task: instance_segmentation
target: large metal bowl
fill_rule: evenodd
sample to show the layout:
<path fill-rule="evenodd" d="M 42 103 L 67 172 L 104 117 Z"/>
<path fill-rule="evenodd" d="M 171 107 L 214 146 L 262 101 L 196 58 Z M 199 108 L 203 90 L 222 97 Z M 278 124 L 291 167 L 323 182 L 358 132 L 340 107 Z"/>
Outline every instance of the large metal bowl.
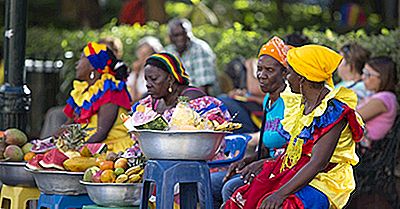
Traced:
<path fill-rule="evenodd" d="M 137 134 L 140 147 L 145 155 L 150 159 L 186 160 L 211 160 L 217 153 L 220 147 L 222 141 L 227 132 L 206 131 L 168 131 L 146 130 L 137 130 L 132 133 Z"/>
<path fill-rule="evenodd" d="M 36 187 L 35 181 L 32 174 L 28 172 L 24 169 L 26 163 L 24 162 L 0 162 L 0 180 L 3 184 L 13 186 L 15 186 Z"/>
<path fill-rule="evenodd" d="M 143 185 L 142 183 L 95 183 L 80 181 L 81 184 L 85 185 L 86 189 L 91 200 L 98 205 L 106 207 L 121 207 L 136 206 L 140 205 L 140 198 Z"/>
<path fill-rule="evenodd" d="M 40 191 L 46 194 L 72 195 L 78 195 L 87 193 L 86 188 L 78 182 L 83 178 L 84 172 L 76 172 L 56 171 L 52 171 L 40 170 L 36 171 L 26 168 L 30 172 L 32 173 L 36 183 Z"/>

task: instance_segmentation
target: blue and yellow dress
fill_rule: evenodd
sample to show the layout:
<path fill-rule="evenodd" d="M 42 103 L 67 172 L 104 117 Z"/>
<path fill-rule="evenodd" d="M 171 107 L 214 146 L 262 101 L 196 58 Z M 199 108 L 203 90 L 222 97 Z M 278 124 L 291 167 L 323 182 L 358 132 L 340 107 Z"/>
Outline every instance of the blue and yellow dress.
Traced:
<path fill-rule="evenodd" d="M 309 208 L 315 209 L 332 208 L 343 208 L 348 201 L 351 193 L 355 188 L 355 184 L 352 167 L 358 163 L 359 159 L 355 152 L 355 143 L 361 139 L 363 134 L 362 121 L 360 117 L 354 112 L 357 102 L 357 96 L 351 90 L 344 88 L 338 88 L 330 92 L 322 101 L 320 105 L 307 115 L 303 115 L 304 107 L 298 97 L 294 97 L 282 95 L 285 105 L 285 115 L 281 123 L 279 130 L 280 132 L 288 142 L 286 152 L 274 162 L 266 162 L 261 173 L 254 179 L 250 185 L 246 185 L 238 189 L 227 203 L 226 208 L 249 208 L 258 208 L 264 199 L 277 190 L 291 179 L 302 167 L 308 163 L 311 158 L 312 148 L 321 137 L 328 132 L 344 118 L 347 123 L 345 127 L 342 131 L 337 145 L 326 169 L 316 175 L 310 183 L 295 193 L 286 198 L 282 205 L 282 208 L 296 208 L 300 209 Z"/>

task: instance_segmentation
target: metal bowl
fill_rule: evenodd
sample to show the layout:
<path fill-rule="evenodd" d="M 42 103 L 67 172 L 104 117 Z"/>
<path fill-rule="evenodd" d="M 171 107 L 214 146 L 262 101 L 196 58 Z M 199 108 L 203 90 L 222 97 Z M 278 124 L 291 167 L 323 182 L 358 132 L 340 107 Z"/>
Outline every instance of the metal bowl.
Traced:
<path fill-rule="evenodd" d="M 37 171 L 26 168 L 30 172 L 32 173 L 36 183 L 40 191 L 46 194 L 72 195 L 78 195 L 87 193 L 86 188 L 78 182 L 83 178 L 84 172 L 77 172 L 55 171 L 39 170 Z"/>
<path fill-rule="evenodd" d="M 15 186 L 36 187 L 35 181 L 32 174 L 28 172 L 24 169 L 26 163 L 24 162 L 0 162 L 0 180 L 3 184 L 13 186 Z"/>
<path fill-rule="evenodd" d="M 138 130 L 133 133 L 137 134 L 140 147 L 145 155 L 150 159 L 186 160 L 211 160 L 217 153 L 220 147 L 222 141 L 227 132 L 206 131 L 168 131 L 146 130 Z"/>
<path fill-rule="evenodd" d="M 136 206 L 140 205 L 141 195 L 143 184 L 141 183 L 95 183 L 80 181 L 80 183 L 84 185 L 86 189 L 91 200 L 98 205 L 106 207 L 121 207 Z"/>

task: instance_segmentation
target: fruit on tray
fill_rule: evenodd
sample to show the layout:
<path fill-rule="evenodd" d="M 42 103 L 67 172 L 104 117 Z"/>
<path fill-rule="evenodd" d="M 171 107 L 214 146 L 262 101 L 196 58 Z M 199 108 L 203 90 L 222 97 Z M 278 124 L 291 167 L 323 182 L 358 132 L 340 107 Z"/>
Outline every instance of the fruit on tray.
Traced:
<path fill-rule="evenodd" d="M 52 149 L 56 148 L 55 144 L 54 143 L 54 138 L 52 137 L 48 137 L 48 138 L 40 140 L 39 139 L 35 140 L 32 140 L 31 142 L 33 145 L 31 149 L 32 152 L 37 153 L 44 153 Z"/>
<path fill-rule="evenodd" d="M 85 144 L 80 150 L 81 155 L 83 156 L 85 156 L 81 154 L 89 155 L 88 151 L 90 152 L 91 156 L 87 156 L 89 157 L 93 156 L 97 154 L 105 153 L 107 150 L 107 145 L 104 143 L 88 143 L 90 144 Z M 84 152 L 86 153 L 81 153 Z"/>
<path fill-rule="evenodd" d="M 36 154 L 32 152 L 29 152 L 25 154 L 24 157 L 24 161 L 28 162 L 29 161 L 35 157 L 36 155 Z"/>
<path fill-rule="evenodd" d="M 83 178 L 83 181 L 90 182 L 92 182 L 92 179 L 95 174 L 99 171 L 100 171 L 100 168 L 96 166 L 93 166 L 89 168 L 85 171 Z"/>
<path fill-rule="evenodd" d="M 64 168 L 68 171 L 77 172 L 82 172 L 86 171 L 86 169 L 97 165 L 96 160 L 95 158 L 91 157 L 76 157 L 65 160 L 63 163 Z"/>
<path fill-rule="evenodd" d="M 115 168 L 119 168 L 126 169 L 128 168 L 128 160 L 125 158 L 120 158 L 116 160 L 114 166 Z"/>
<path fill-rule="evenodd" d="M 15 161 L 13 162 L 23 161 L 23 159 L 24 155 L 22 149 L 16 145 L 8 145 L 5 149 L 4 154 L 3 154 L 5 159 L 8 159 L 8 161 Z"/>
<path fill-rule="evenodd" d="M 116 179 L 116 175 L 113 170 L 106 169 L 108 170 L 104 170 L 101 174 L 101 177 L 100 178 L 102 183 L 114 183 Z"/>
<path fill-rule="evenodd" d="M 39 165 L 43 167 L 44 168 L 54 168 L 60 170 L 65 170 L 63 164 L 68 158 L 65 154 L 58 149 L 52 149 L 52 150 L 44 154 L 43 160 L 39 161 Z"/>
<path fill-rule="evenodd" d="M 103 171 L 104 170 L 100 170 L 96 172 L 92 177 L 92 182 L 97 183 L 101 183 L 101 175 Z"/>
<path fill-rule="evenodd" d="M 30 152 L 31 152 L 31 150 L 33 146 L 33 144 L 31 143 L 26 143 L 26 144 L 22 146 L 22 150 L 24 154 L 26 154 Z"/>
<path fill-rule="evenodd" d="M 32 159 L 25 165 L 29 168 L 33 170 L 40 170 L 42 169 L 39 163 L 43 158 L 44 156 L 44 154 L 38 154 L 32 158 Z"/>
<path fill-rule="evenodd" d="M 56 138 L 56 144 L 57 148 L 65 152 L 69 150 L 79 151 L 80 148 L 84 145 L 85 139 L 88 135 L 87 132 L 88 130 L 80 124 L 69 124 L 71 125 L 64 126 L 62 127 L 63 131 L 61 135 Z"/>
<path fill-rule="evenodd" d="M 23 146 L 26 142 L 27 144 L 27 137 L 25 134 L 25 133 L 18 129 L 14 128 L 9 128 L 11 129 L 8 129 L 4 132 L 5 142 L 10 145 L 14 145 Z"/>

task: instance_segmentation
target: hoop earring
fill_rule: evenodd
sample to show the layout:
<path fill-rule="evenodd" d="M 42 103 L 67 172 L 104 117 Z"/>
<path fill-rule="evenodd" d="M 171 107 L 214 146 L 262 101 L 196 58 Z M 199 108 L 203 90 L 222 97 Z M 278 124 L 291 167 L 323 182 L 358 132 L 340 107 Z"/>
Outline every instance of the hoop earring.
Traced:
<path fill-rule="evenodd" d="M 95 74 L 94 71 L 91 71 L 90 76 L 89 74 L 89 79 L 93 80 L 95 78 Z"/>

